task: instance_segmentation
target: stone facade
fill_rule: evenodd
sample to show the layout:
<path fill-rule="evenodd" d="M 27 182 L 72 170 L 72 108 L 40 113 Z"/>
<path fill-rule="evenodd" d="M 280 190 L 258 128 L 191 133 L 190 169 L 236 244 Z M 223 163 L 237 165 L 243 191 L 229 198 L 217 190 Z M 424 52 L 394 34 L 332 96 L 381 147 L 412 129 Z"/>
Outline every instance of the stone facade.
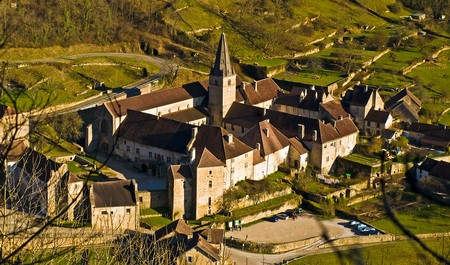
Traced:
<path fill-rule="evenodd" d="M 218 167 L 198 168 L 197 167 L 195 180 L 196 181 L 195 186 L 196 191 L 194 196 L 195 204 L 195 214 L 194 218 L 197 219 L 203 217 L 201 216 L 210 215 L 217 212 L 222 208 L 223 186 L 223 179 L 225 167 L 221 166 L 216 166 Z"/>

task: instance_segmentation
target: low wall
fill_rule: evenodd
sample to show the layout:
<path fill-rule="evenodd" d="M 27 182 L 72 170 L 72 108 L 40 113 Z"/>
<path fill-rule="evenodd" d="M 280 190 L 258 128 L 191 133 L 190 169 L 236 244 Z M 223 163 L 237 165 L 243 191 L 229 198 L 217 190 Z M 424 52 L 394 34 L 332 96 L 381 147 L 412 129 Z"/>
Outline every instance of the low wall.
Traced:
<path fill-rule="evenodd" d="M 243 219 L 245 223 L 249 223 L 263 218 L 269 217 L 278 213 L 283 212 L 289 209 L 295 208 L 299 206 L 302 197 L 298 197 L 288 201 L 278 207 L 276 207 L 276 206 L 271 209 L 264 211 L 248 215 L 244 217 L 238 217 L 236 218 Z"/>
<path fill-rule="evenodd" d="M 261 202 L 262 202 L 278 197 L 292 193 L 292 189 L 293 188 L 289 187 L 284 190 L 272 193 L 273 194 L 266 194 L 259 198 L 258 199 L 250 197 L 246 198 L 239 199 L 233 206 L 232 210 L 243 208 L 250 206 L 255 205 Z"/>
<path fill-rule="evenodd" d="M 138 197 L 140 204 L 140 208 L 143 209 L 150 208 L 163 207 L 167 207 L 169 206 L 168 201 L 168 194 L 167 190 L 145 191 L 138 191 Z"/>
<path fill-rule="evenodd" d="M 322 239 L 320 236 L 318 237 L 314 237 L 303 240 L 292 242 L 276 244 L 264 243 L 251 242 L 247 242 L 239 240 L 232 240 L 227 238 L 225 242 L 227 246 L 247 251 L 262 253 L 272 254 L 285 252 L 308 246 Z"/>

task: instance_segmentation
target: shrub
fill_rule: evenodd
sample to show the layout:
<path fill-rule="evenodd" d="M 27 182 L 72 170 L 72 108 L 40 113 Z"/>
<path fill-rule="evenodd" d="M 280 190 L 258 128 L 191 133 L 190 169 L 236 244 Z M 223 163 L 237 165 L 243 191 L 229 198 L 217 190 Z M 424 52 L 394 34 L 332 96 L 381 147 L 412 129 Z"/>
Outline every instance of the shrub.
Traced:
<path fill-rule="evenodd" d="M 396 14 L 397 14 L 402 11 L 402 4 L 399 2 L 394 2 L 396 3 L 387 6 L 388 9 L 392 12 Z"/>

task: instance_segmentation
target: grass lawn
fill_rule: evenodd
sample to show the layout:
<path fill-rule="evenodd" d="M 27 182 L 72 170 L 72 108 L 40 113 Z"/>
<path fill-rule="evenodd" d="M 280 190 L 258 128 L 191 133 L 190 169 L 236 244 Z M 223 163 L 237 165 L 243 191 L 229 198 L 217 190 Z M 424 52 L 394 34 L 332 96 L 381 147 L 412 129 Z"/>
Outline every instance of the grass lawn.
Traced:
<path fill-rule="evenodd" d="M 418 234 L 425 233 L 446 232 L 450 232 L 450 224 L 448 221 L 450 217 L 450 207 L 443 206 L 436 204 L 430 204 L 428 208 L 426 205 L 414 210 L 410 211 L 397 213 L 397 217 L 404 226 L 409 230 L 414 233 Z M 394 234 L 399 235 L 403 234 L 398 227 L 395 226 L 390 219 L 384 218 L 371 223 L 376 227 Z"/>
<path fill-rule="evenodd" d="M 375 72 L 375 73 L 371 75 L 368 79 L 363 82 L 367 84 L 378 86 L 390 88 L 399 88 L 408 84 L 412 83 L 412 81 L 411 80 L 399 75 L 391 74 L 383 72 Z"/>
<path fill-rule="evenodd" d="M 315 71 L 310 69 L 305 69 L 300 72 L 296 73 L 288 72 L 284 72 L 279 74 L 273 77 L 278 79 L 292 81 L 296 82 L 309 84 L 313 85 L 324 86 L 331 84 L 347 76 L 335 71 L 327 70 L 323 69 L 319 69 Z"/>
<path fill-rule="evenodd" d="M 373 166 L 373 165 L 381 162 L 381 160 L 372 157 L 368 157 L 360 154 L 355 153 L 342 158 L 355 162 L 365 165 L 369 166 Z"/>
<path fill-rule="evenodd" d="M 164 217 L 150 217 L 148 218 L 141 218 L 140 221 L 144 223 L 145 223 L 153 228 L 155 228 L 157 229 L 165 226 L 171 223 L 173 221 L 169 219 Z"/>
<path fill-rule="evenodd" d="M 346 264 L 370 264 L 374 265 L 391 264 L 397 264 L 401 265 L 410 263 L 413 264 L 441 264 L 429 254 L 424 252 L 417 243 L 409 242 L 398 242 L 394 243 L 382 244 L 381 245 L 366 247 L 359 249 L 347 250 L 340 252 L 343 258 L 341 260 L 337 252 L 307 256 L 305 257 L 289 263 L 291 265 L 303 264 L 307 265 L 314 264 Z M 430 248 L 445 256 L 448 255 L 450 240 L 447 236 L 447 238 L 432 239 L 424 241 Z"/>
<path fill-rule="evenodd" d="M 450 111 L 447 112 L 442 116 L 439 118 L 439 123 L 447 125 L 450 125 Z"/>
<path fill-rule="evenodd" d="M 450 55 L 450 51 L 446 51 L 440 55 L 437 63 L 428 62 L 421 65 L 421 66 L 417 67 L 410 72 L 407 76 L 413 77 L 417 77 L 427 86 L 432 88 L 432 89 L 440 92 L 444 90 L 448 89 L 450 74 L 450 65 L 449 61 Z"/>
<path fill-rule="evenodd" d="M 260 66 L 264 66 L 269 67 L 281 65 L 285 64 L 288 61 L 285 59 L 256 59 L 254 60 L 244 61 L 243 63 L 247 64 L 252 65 L 256 63 Z"/>
<path fill-rule="evenodd" d="M 140 215 L 155 215 L 167 213 L 170 211 L 169 208 L 165 207 L 159 207 L 155 208 L 151 208 L 141 209 L 140 211 Z"/>

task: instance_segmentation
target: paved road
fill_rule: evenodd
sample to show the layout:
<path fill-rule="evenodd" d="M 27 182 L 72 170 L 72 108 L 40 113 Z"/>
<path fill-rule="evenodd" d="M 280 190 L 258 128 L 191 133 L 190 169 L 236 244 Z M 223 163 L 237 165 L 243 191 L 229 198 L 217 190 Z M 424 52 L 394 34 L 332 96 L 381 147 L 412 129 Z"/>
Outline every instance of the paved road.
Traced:
<path fill-rule="evenodd" d="M 153 82 L 154 82 L 178 69 L 179 66 L 167 60 L 157 57 L 138 54 L 124 53 L 87 53 L 85 54 L 81 54 L 66 56 L 55 58 L 41 59 L 8 61 L 11 63 L 25 64 L 30 63 L 44 63 L 81 58 L 106 56 L 109 57 L 122 57 L 140 60 L 152 63 L 158 66 L 160 70 L 157 74 L 143 80 L 138 81 L 126 86 L 122 89 L 117 91 L 114 93 L 102 96 L 77 105 L 68 107 L 63 110 L 59 110 L 58 113 L 64 113 L 76 111 L 88 108 L 102 103 L 113 98 L 122 93 L 128 93 L 137 92 L 141 87 Z"/>

